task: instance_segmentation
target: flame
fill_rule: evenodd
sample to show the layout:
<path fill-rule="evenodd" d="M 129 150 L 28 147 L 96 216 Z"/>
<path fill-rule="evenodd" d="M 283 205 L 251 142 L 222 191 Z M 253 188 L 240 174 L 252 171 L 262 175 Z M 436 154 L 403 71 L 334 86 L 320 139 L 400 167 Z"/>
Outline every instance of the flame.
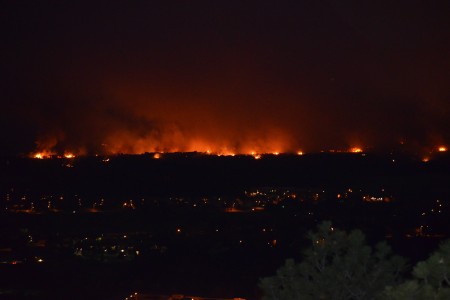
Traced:
<path fill-rule="evenodd" d="M 257 152 L 252 151 L 251 154 L 255 159 L 260 159 L 261 158 L 261 154 L 255 153 Z"/>
<path fill-rule="evenodd" d="M 302 151 L 297 151 L 297 155 L 301 155 L 300 156 L 304 154 Z"/>
<path fill-rule="evenodd" d="M 154 159 L 160 159 L 161 158 L 161 154 L 159 153 L 155 153 L 153 156 Z"/>
<path fill-rule="evenodd" d="M 72 153 L 65 153 L 64 156 L 65 158 L 70 159 L 75 158 L 75 155 Z"/>
<path fill-rule="evenodd" d="M 448 150 L 447 147 L 443 146 L 440 146 L 438 149 L 439 152 L 446 152 Z"/>
<path fill-rule="evenodd" d="M 363 149 L 358 147 L 352 147 L 350 150 L 350 152 L 355 153 L 362 153 L 363 151 Z"/>
<path fill-rule="evenodd" d="M 51 151 L 47 150 L 43 150 L 45 151 L 42 151 L 31 154 L 31 157 L 37 159 L 47 159 L 52 157 L 55 153 Z"/>

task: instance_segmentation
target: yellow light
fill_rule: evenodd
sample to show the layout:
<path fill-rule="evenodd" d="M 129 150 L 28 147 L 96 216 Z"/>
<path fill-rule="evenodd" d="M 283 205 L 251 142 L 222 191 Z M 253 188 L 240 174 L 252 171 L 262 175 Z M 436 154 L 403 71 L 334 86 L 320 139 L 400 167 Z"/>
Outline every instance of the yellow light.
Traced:
<path fill-rule="evenodd" d="M 355 153 L 360 153 L 364 151 L 360 148 L 358 147 L 354 147 L 350 149 L 350 152 Z"/>
<path fill-rule="evenodd" d="M 301 151 L 299 151 L 298 150 L 297 155 L 303 155 L 303 152 Z"/>
<path fill-rule="evenodd" d="M 440 146 L 438 149 L 439 152 L 446 152 L 447 151 L 447 147 L 443 146 Z"/>
<path fill-rule="evenodd" d="M 51 158 L 54 153 L 48 150 L 42 150 L 42 151 L 32 154 L 31 157 L 37 159 L 44 159 Z"/>
<path fill-rule="evenodd" d="M 161 154 L 159 153 L 155 153 L 153 156 L 154 159 L 158 159 L 161 158 Z"/>
<path fill-rule="evenodd" d="M 69 159 L 74 158 L 75 158 L 75 155 L 71 153 L 66 153 L 65 152 L 64 157 Z"/>

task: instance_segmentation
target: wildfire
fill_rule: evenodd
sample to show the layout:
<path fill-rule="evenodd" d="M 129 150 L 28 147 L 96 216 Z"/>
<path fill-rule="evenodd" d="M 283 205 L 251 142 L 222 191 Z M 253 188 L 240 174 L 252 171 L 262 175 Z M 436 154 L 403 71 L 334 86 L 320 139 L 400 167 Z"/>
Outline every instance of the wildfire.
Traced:
<path fill-rule="evenodd" d="M 261 154 L 256 153 L 258 152 L 253 151 L 249 154 L 252 156 L 256 159 L 260 159 L 261 158 Z"/>
<path fill-rule="evenodd" d="M 36 153 L 34 156 L 34 158 L 39 159 L 43 159 L 44 157 L 42 153 Z"/>
<path fill-rule="evenodd" d="M 297 154 L 298 155 L 300 156 L 304 154 L 302 151 L 298 151 Z"/>
<path fill-rule="evenodd" d="M 354 147 L 350 149 L 350 152 L 355 153 L 362 153 L 363 151 L 364 150 L 358 147 Z"/>
<path fill-rule="evenodd" d="M 75 158 L 75 155 L 71 153 L 65 153 L 64 156 L 65 158 L 70 159 Z"/>
<path fill-rule="evenodd" d="M 155 153 L 153 156 L 154 159 L 160 159 L 161 158 L 161 154 L 159 153 Z"/>
<path fill-rule="evenodd" d="M 446 152 L 448 150 L 447 147 L 443 146 L 440 146 L 438 149 L 439 152 Z"/>
<path fill-rule="evenodd" d="M 32 158 L 39 159 L 44 159 L 51 158 L 54 153 L 50 151 L 40 151 L 42 152 L 38 152 L 31 155 Z"/>

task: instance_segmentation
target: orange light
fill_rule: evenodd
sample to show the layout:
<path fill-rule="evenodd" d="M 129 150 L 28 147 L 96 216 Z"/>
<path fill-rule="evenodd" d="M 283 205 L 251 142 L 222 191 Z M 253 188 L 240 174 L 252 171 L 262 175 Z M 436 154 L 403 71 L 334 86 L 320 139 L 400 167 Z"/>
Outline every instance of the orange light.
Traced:
<path fill-rule="evenodd" d="M 68 159 L 75 158 L 75 155 L 71 153 L 66 153 L 65 152 L 64 157 Z"/>
<path fill-rule="evenodd" d="M 161 158 L 161 154 L 159 153 L 155 153 L 153 156 L 154 159 L 160 159 Z"/>
<path fill-rule="evenodd" d="M 424 162 L 428 162 L 430 160 L 429 157 L 425 157 L 421 160 Z"/>
<path fill-rule="evenodd" d="M 354 147 L 350 149 L 350 152 L 355 153 L 360 153 L 364 151 L 360 148 L 358 147 Z"/>
<path fill-rule="evenodd" d="M 33 154 L 30 156 L 36 159 L 46 159 L 50 158 L 55 154 L 50 151 L 44 150 L 45 151 L 41 151 Z"/>
<path fill-rule="evenodd" d="M 447 147 L 443 146 L 440 146 L 438 149 L 439 152 L 446 152 L 447 151 Z"/>
<path fill-rule="evenodd" d="M 301 151 L 299 151 L 298 150 L 297 155 L 303 155 L 303 152 Z"/>
<path fill-rule="evenodd" d="M 39 159 L 43 159 L 43 155 L 40 153 L 38 153 L 34 155 L 34 158 Z"/>

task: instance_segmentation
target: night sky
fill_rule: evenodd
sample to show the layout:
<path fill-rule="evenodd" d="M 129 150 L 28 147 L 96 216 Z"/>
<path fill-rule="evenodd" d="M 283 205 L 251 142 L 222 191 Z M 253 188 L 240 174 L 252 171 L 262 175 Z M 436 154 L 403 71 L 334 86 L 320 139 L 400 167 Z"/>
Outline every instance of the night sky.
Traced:
<path fill-rule="evenodd" d="M 450 143 L 450 1 L 264 1 L 104 1 L 71 1 L 1 1 L 0 12 L 1 45 L 0 50 L 1 101 L 0 128 L 2 147 L 0 154 L 25 154 L 36 150 L 71 151 L 78 153 L 138 153 L 157 151 L 210 151 L 222 153 L 309 151 L 355 147 L 386 149 L 401 147 L 419 151 Z"/>

